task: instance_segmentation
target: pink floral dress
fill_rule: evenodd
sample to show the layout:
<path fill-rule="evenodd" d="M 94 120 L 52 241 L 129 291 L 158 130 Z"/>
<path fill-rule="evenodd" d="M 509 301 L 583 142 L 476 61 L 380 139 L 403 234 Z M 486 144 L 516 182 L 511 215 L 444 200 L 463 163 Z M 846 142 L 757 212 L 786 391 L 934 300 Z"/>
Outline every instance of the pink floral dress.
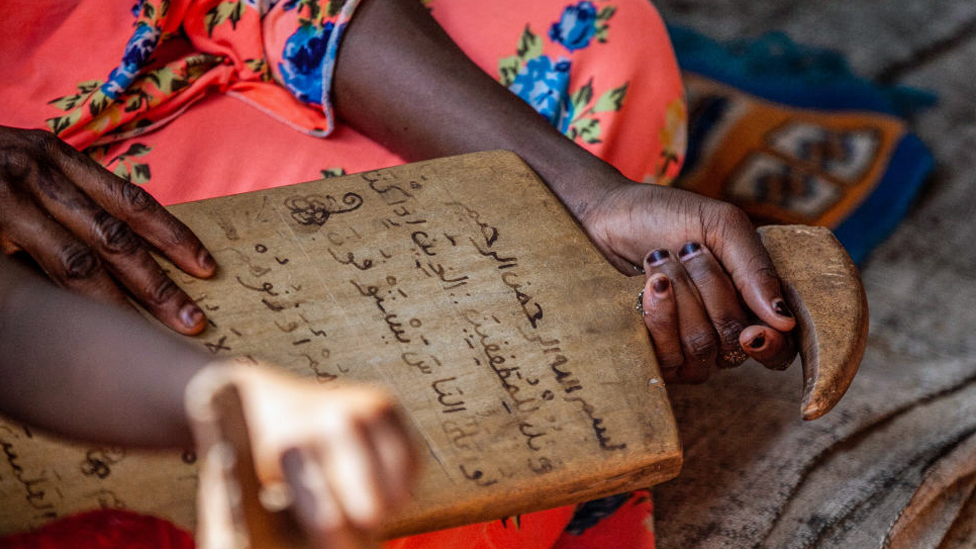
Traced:
<path fill-rule="evenodd" d="M 334 64 L 347 26 L 359 0 L 10 0 L 0 21 L 0 35 L 7 37 L 0 60 L 0 125 L 48 129 L 125 179 L 141 185 L 165 205 L 397 165 L 404 160 L 334 119 L 330 98 Z M 669 183 L 682 165 L 686 138 L 686 114 L 680 77 L 664 24 L 647 0 L 423 0 L 432 14 L 471 59 L 568 137 L 638 181 Z M 654 547 L 650 495 L 644 491 L 588 503 L 388 542 L 388 548 L 503 548 Z M 58 543 L 38 546 L 46 532 L 59 532 L 57 524 L 37 533 L 0 540 L 0 547 L 66 546 Z M 150 531 L 132 527 L 132 545 L 115 539 L 112 546 L 177 547 L 149 542 Z"/>

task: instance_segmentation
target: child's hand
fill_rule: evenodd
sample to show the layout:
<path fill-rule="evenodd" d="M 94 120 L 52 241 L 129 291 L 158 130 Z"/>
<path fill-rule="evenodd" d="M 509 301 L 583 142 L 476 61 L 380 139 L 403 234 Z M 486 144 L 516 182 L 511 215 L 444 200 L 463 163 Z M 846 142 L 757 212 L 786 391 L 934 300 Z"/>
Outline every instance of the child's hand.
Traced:
<path fill-rule="evenodd" d="M 283 493 L 313 546 L 335 548 L 359 548 L 368 543 L 393 508 L 409 499 L 409 488 L 416 474 L 417 458 L 403 419 L 392 396 L 382 390 L 360 385 L 318 385 L 269 368 L 235 364 L 215 366 L 239 391 L 248 427 L 257 476 L 264 489 Z M 188 389 L 188 396 L 201 385 L 194 380 Z M 193 416 L 193 396 L 188 401 Z"/>

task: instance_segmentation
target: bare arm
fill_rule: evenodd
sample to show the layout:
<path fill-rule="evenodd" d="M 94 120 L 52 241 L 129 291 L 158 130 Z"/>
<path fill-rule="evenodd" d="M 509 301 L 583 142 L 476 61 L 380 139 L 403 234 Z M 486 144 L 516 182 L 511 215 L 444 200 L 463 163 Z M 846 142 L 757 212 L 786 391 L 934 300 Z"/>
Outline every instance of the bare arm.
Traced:
<path fill-rule="evenodd" d="M 324 387 L 269 368 L 228 362 L 206 368 L 211 358 L 165 330 L 156 329 L 134 314 L 63 291 L 4 257 L 0 259 L 0 415 L 76 440 L 115 445 L 166 448 L 192 448 L 195 441 L 184 403 L 188 385 L 199 387 L 216 377 L 237 386 L 247 420 L 258 476 L 264 484 L 286 483 L 296 495 L 294 508 L 314 546 L 333 547 L 366 537 L 380 525 L 393 506 L 405 500 L 416 469 L 416 457 L 399 408 L 389 394 L 371 387 L 344 385 Z M 205 493 L 204 500 L 218 504 L 202 506 L 202 523 L 215 528 L 214 513 L 222 513 L 219 494 Z M 310 484 L 309 477 L 321 480 Z"/>
<path fill-rule="evenodd" d="M 408 159 L 419 160 L 485 150 L 502 149 L 515 151 L 535 170 L 579 219 L 608 189 L 626 182 L 615 169 L 566 138 L 528 105 L 498 83 L 467 58 L 418 0 L 363 0 L 344 37 L 337 61 L 334 95 L 337 112 L 350 125 Z"/>
<path fill-rule="evenodd" d="M 414 160 L 491 149 L 514 150 L 535 170 L 572 213 L 606 257 L 624 273 L 634 274 L 633 266 L 643 267 L 649 277 L 667 275 L 670 285 L 661 292 L 654 292 L 652 280 L 648 284 L 645 319 L 667 379 L 701 382 L 714 366 L 731 366 L 720 359 L 740 348 L 769 367 L 782 367 L 796 355 L 792 343 L 784 334 L 796 325 L 781 296 L 780 284 L 768 256 L 744 213 L 733 206 L 679 190 L 635 183 L 558 132 L 530 107 L 471 62 L 417 0 L 363 0 L 347 30 L 337 60 L 334 96 L 337 113 L 353 127 L 407 158 Z"/>
<path fill-rule="evenodd" d="M 210 359 L 174 336 L 152 327 L 135 313 L 93 301 L 56 289 L 52 284 L 5 258 L 0 258 L 0 413 L 71 438 L 122 445 L 152 447 L 192 447 L 192 438 L 183 409 L 183 392 L 190 378 Z"/>

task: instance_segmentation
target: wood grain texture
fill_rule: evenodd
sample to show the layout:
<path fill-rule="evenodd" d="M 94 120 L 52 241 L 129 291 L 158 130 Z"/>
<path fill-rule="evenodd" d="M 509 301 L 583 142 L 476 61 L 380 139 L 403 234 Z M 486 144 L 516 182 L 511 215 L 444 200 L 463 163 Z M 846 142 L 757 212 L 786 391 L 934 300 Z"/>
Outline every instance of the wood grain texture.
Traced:
<path fill-rule="evenodd" d="M 842 246 L 827 228 L 800 226 L 766 226 L 758 230 L 783 283 L 784 294 L 797 318 L 797 328 L 803 372 L 802 418 L 812 420 L 823 416 L 839 402 L 854 379 L 863 356 L 867 340 L 869 319 L 867 298 L 857 268 Z"/>
<path fill-rule="evenodd" d="M 270 362 L 325 384 L 343 378 L 389 385 L 407 410 L 426 450 L 423 476 L 412 503 L 389 523 L 388 535 L 397 536 L 519 514 L 649 486 L 676 476 L 682 456 L 668 399 L 641 318 L 632 310 L 643 277 L 624 278 L 604 260 L 554 196 L 525 164 L 509 152 L 474 154 L 171 207 L 213 252 L 221 268 L 212 280 L 197 280 L 164 263 L 180 285 L 207 311 L 211 325 L 197 340 L 216 358 L 235 356 Z M 94 506 L 90 494 L 102 494 L 99 505 L 120 506 L 167 517 L 186 527 L 193 527 L 194 455 L 149 457 L 119 450 L 65 446 L 11 425 L 0 425 L 9 435 L 1 438 L 14 476 L 0 477 L 0 502 L 9 510 L 0 526 L 8 532 Z M 808 417 L 826 412 L 847 389 L 863 348 L 866 313 L 857 271 L 830 232 L 793 225 L 761 231 L 804 329 L 804 359 L 810 366 L 804 406 Z"/>
<path fill-rule="evenodd" d="M 271 362 L 325 383 L 338 378 L 374 381 L 390 386 L 410 415 L 425 448 L 423 473 L 412 504 L 390 522 L 388 535 L 395 536 L 514 515 L 652 485 L 677 475 L 682 456 L 669 402 L 627 279 L 607 263 L 552 194 L 514 154 L 497 152 L 464 156 L 176 206 L 171 209 L 209 246 L 221 268 L 216 278 L 195 280 L 166 264 L 176 281 L 205 309 L 212 323 L 198 341 L 217 358 L 237 355 Z M 15 530 L 97 505 L 90 493 L 113 498 L 106 503 L 171 518 L 184 527 L 193 527 L 194 468 L 170 453 L 151 458 L 120 450 L 109 464 L 103 450 L 64 446 L 7 424 L 0 426 L 0 437 L 21 473 L 0 467 L 0 533 Z M 88 474 L 98 460 L 100 474 Z"/>

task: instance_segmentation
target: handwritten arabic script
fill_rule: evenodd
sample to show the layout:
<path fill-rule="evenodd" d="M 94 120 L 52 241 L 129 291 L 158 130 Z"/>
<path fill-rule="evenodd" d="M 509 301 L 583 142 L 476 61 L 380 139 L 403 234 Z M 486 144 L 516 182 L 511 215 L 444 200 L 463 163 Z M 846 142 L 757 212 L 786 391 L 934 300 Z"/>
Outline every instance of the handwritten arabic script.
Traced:
<path fill-rule="evenodd" d="M 416 497 L 445 502 L 469 489 L 487 493 L 532 479 L 575 478 L 586 464 L 654 450 L 655 418 L 642 411 L 666 404 L 660 392 L 646 390 L 642 341 L 632 338 L 622 343 L 608 338 L 622 323 L 599 312 L 599 294 L 613 273 L 566 216 L 559 227 L 536 224 L 560 207 L 546 192 L 479 192 L 478 185 L 490 185 L 498 172 L 496 167 L 459 182 L 443 176 L 434 162 L 177 206 L 173 209 L 206 243 L 221 267 L 213 280 L 197 280 L 168 265 L 172 277 L 205 309 L 210 323 L 198 342 L 216 358 L 234 356 L 277 364 L 323 384 L 342 379 L 378 380 L 392 387 L 428 446 L 431 459 Z M 139 457 L 109 449 L 88 448 L 73 457 L 72 471 L 93 490 L 109 487 Z M 37 513 L 49 512 L 43 478 L 18 473 L 19 488 Z M 175 454 L 171 473 L 186 476 L 194 461 Z M 183 483 L 167 501 L 192 501 L 193 483 Z M 125 490 L 114 490 L 113 501 L 135 502 Z M 4 446 L 8 462 L 19 465 L 15 446 Z M 561 231 L 562 239 L 550 239 L 546 230 Z M 557 277 L 548 266 L 564 263 Z M 175 514 L 159 508 L 151 510 L 166 517 Z"/>
<path fill-rule="evenodd" d="M 437 461 L 450 479 L 486 487 L 516 476 L 544 475 L 564 465 L 559 446 L 589 444 L 596 453 L 626 450 L 628 442 L 618 433 L 579 372 L 586 367 L 560 339 L 553 311 L 573 309 L 544 290 L 546 273 L 525 252 L 525 239 L 502 227 L 498 213 L 432 185 L 424 172 L 401 178 L 383 170 L 332 182 L 327 191 L 268 193 L 261 199 L 246 196 L 227 210 L 240 212 L 211 230 L 220 243 L 211 245 L 229 276 L 219 284 L 181 280 L 211 316 L 211 326 L 203 343 L 214 355 L 237 355 L 272 361 L 325 383 L 344 377 L 384 380 L 398 389 L 401 400 L 419 414 L 424 435 L 433 439 Z M 488 449 L 510 445 L 509 455 L 501 458 Z M 236 241 L 226 238 L 228 223 L 236 236 L 247 235 Z"/>

